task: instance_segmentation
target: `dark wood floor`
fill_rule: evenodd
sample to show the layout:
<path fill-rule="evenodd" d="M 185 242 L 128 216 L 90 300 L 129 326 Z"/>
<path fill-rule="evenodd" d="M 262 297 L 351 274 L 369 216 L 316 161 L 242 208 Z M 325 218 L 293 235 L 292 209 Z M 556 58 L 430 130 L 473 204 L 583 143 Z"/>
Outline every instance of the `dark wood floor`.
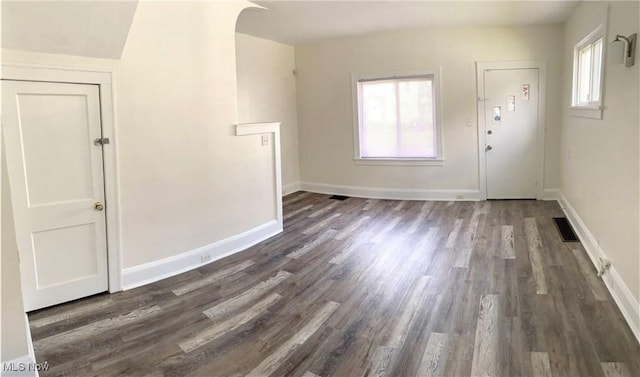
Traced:
<path fill-rule="evenodd" d="M 301 192 L 285 197 L 285 232 L 239 254 L 152 285 L 112 295 L 101 295 L 33 313 L 29 317 L 38 362 L 47 361 L 52 368 L 41 376 L 286 376 L 640 376 L 640 347 L 579 243 L 562 243 L 551 217 L 563 215 L 556 202 L 520 201 L 455 202 L 386 201 L 350 198 L 345 201 L 330 200 L 328 196 Z"/>

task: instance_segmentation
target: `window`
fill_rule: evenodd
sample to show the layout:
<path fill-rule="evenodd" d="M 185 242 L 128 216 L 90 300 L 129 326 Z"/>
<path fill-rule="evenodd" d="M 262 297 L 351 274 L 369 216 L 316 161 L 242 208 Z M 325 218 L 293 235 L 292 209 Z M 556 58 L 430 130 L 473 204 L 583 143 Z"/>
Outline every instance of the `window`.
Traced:
<path fill-rule="evenodd" d="M 603 33 L 604 27 L 600 26 L 575 46 L 574 53 L 574 74 L 573 87 L 572 108 L 575 110 L 591 110 L 595 113 L 574 113 L 574 115 L 601 118 L 601 109 L 603 61 L 604 37 Z"/>
<path fill-rule="evenodd" d="M 355 159 L 360 163 L 389 164 L 426 164 L 442 161 L 440 135 L 437 119 L 437 105 L 438 83 L 436 71 L 416 75 L 396 76 L 392 75 L 354 78 L 357 96 L 356 149 Z"/>

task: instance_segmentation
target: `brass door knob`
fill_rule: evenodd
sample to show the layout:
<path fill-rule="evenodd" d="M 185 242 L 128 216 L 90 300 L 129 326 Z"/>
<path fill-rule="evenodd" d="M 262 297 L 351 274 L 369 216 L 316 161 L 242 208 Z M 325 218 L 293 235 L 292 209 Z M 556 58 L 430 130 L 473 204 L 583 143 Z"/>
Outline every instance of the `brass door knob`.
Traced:
<path fill-rule="evenodd" d="M 98 201 L 94 205 L 95 210 L 99 211 L 103 211 L 104 207 L 103 203 L 102 203 Z"/>

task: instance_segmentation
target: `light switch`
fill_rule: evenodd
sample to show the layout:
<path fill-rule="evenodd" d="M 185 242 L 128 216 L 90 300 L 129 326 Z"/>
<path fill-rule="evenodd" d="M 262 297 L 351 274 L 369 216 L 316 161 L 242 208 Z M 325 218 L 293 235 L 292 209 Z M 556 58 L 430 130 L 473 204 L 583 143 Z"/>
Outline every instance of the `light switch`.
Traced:
<path fill-rule="evenodd" d="M 261 145 L 264 146 L 268 146 L 269 144 L 269 135 L 267 134 L 263 135 L 261 135 Z"/>

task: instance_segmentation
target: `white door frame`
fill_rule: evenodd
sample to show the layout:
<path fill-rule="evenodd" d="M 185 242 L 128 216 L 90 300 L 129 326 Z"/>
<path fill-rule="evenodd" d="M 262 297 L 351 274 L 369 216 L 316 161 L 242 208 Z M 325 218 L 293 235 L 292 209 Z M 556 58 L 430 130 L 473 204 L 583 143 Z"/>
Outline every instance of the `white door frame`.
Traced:
<path fill-rule="evenodd" d="M 110 139 L 111 143 L 103 147 L 103 155 L 105 191 L 105 200 L 107 204 L 106 219 L 108 282 L 109 292 L 113 293 L 122 290 L 122 277 L 120 212 L 119 177 L 117 155 L 117 138 L 114 111 L 113 82 L 113 69 L 94 69 L 66 68 L 13 62 L 2 64 L 1 79 L 10 80 L 86 84 L 99 85 L 102 134 Z"/>
<path fill-rule="evenodd" d="M 541 60 L 530 60 L 527 61 L 476 62 L 477 90 L 478 134 L 478 159 L 479 163 L 478 170 L 478 177 L 481 200 L 487 200 L 486 155 L 485 149 L 486 141 L 486 133 L 484 97 L 484 71 L 490 70 L 538 69 L 539 74 L 538 83 L 539 88 L 537 134 L 537 157 L 536 161 L 537 167 L 537 171 L 536 200 L 544 200 L 544 161 L 546 118 L 546 62 Z"/>

